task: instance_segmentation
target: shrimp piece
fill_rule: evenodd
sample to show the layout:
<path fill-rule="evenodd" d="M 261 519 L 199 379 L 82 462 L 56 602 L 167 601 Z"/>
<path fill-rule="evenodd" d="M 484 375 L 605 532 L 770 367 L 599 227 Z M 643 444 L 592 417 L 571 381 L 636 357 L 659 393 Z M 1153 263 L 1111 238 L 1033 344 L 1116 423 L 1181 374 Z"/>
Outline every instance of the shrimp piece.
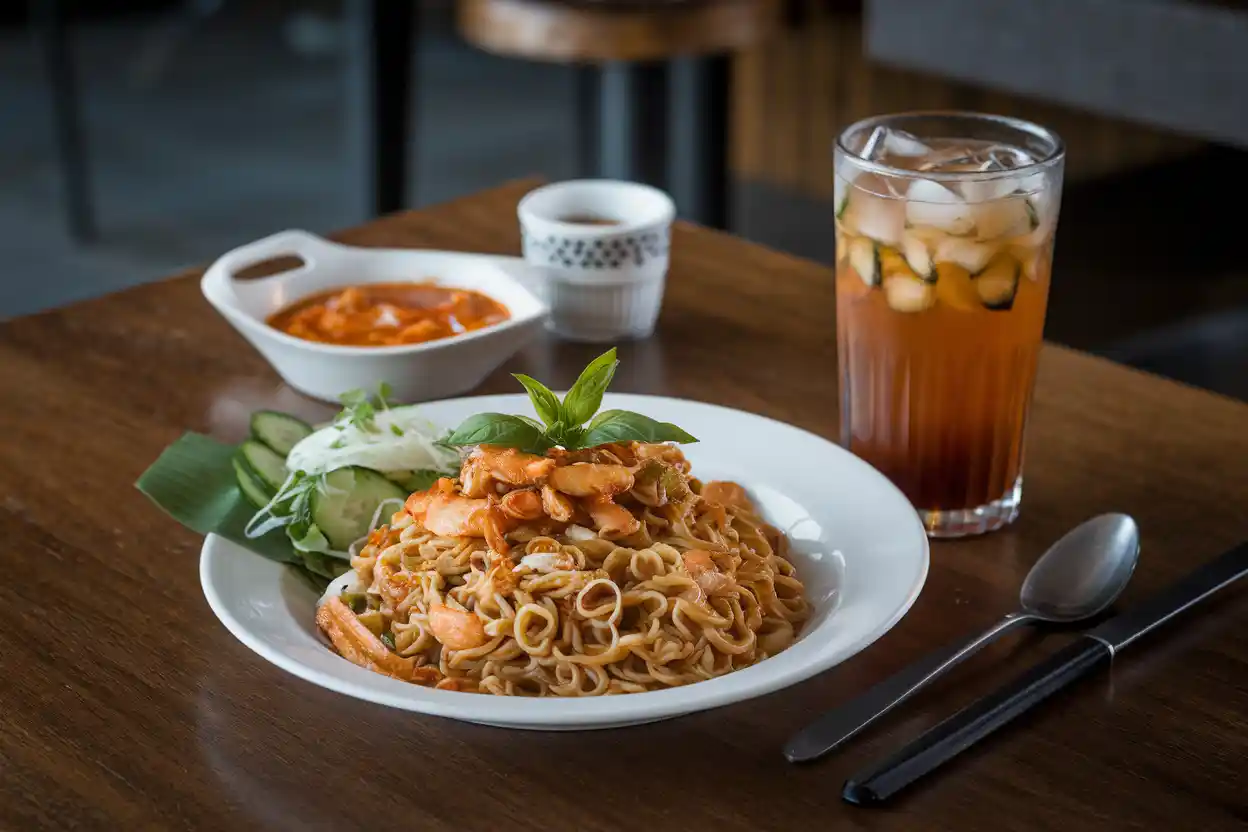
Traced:
<path fill-rule="evenodd" d="M 655 459 L 678 468 L 684 473 L 688 473 L 690 466 L 681 449 L 676 445 L 665 443 L 636 443 L 633 448 L 633 452 L 638 461 L 645 461 Z"/>
<path fill-rule="evenodd" d="M 704 550 L 693 549 L 682 553 L 681 558 L 685 572 L 693 579 L 703 593 L 709 596 L 730 593 L 734 588 L 734 583 L 731 577 L 722 573 L 714 562 L 712 553 Z"/>
<path fill-rule="evenodd" d="M 601 536 L 608 537 L 628 536 L 637 532 L 640 528 L 640 522 L 628 509 L 613 502 L 609 496 L 590 498 L 584 502 L 585 507 Z"/>
<path fill-rule="evenodd" d="M 460 477 L 462 492 L 465 496 L 476 498 L 486 497 L 490 493 L 494 483 L 488 471 L 481 463 L 480 459 L 470 458 L 462 465 Z"/>
<path fill-rule="evenodd" d="M 398 679 L 424 685 L 432 685 L 444 678 L 436 668 L 428 666 L 417 667 L 413 659 L 402 657 L 390 651 L 350 610 L 339 597 L 334 596 L 319 607 L 316 614 L 316 625 L 330 640 L 335 650 L 344 658 L 364 668 Z"/>
<path fill-rule="evenodd" d="M 427 492 L 416 492 L 409 496 L 405 504 L 407 511 L 428 530 L 436 535 L 450 537 L 460 536 L 484 538 L 492 550 L 505 555 L 510 549 L 503 536 L 512 526 L 510 520 L 490 498 L 472 498 L 454 494 L 452 481 L 442 477 Z"/>
<path fill-rule="evenodd" d="M 522 520 L 534 520 L 544 516 L 543 501 L 536 490 L 517 490 L 504 494 L 499 503 L 499 507 L 503 513 L 510 517 Z"/>
<path fill-rule="evenodd" d="M 571 500 L 566 496 L 558 492 L 548 484 L 542 486 L 541 491 L 542 506 L 546 514 L 552 519 L 558 522 L 570 522 L 573 516 L 575 508 Z"/>
<path fill-rule="evenodd" d="M 628 490 L 633 487 L 634 479 L 633 474 L 627 467 L 620 465 L 585 463 L 576 463 L 562 467 L 556 468 L 549 474 L 549 483 L 555 490 L 574 497 L 611 496 Z"/>
<path fill-rule="evenodd" d="M 706 483 L 703 487 L 701 495 L 706 501 L 727 507 L 736 508 L 753 514 L 757 511 L 744 488 L 735 482 L 725 481 L 712 481 Z"/>
<path fill-rule="evenodd" d="M 481 619 L 474 614 L 440 604 L 434 604 L 429 608 L 428 617 L 430 629 L 435 638 L 445 647 L 451 650 L 466 650 L 481 646 L 487 642 L 488 638 Z"/>
<path fill-rule="evenodd" d="M 462 466 L 460 476 L 464 495 L 472 497 L 484 497 L 491 493 L 496 482 L 514 486 L 534 485 L 542 481 L 555 466 L 555 461 L 545 457 L 522 452 L 512 448 L 483 445 L 477 447 Z"/>
<path fill-rule="evenodd" d="M 555 461 L 546 457 L 523 452 L 513 448 L 504 448 L 482 444 L 473 454 L 495 479 L 509 485 L 518 486 L 535 484 L 548 475 L 555 467 Z"/>

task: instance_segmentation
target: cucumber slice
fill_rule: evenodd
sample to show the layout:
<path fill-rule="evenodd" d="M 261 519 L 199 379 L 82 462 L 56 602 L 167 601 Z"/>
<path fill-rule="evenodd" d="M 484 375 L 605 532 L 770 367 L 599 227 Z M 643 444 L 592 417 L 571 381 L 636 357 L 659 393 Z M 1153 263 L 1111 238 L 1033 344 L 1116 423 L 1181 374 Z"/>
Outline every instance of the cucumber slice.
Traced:
<path fill-rule="evenodd" d="M 291 415 L 275 411 L 261 410 L 252 414 L 250 422 L 250 430 L 253 437 L 264 444 L 284 458 L 288 455 L 297 443 L 314 432 L 311 426 Z"/>
<path fill-rule="evenodd" d="M 863 237 L 856 237 L 849 242 L 849 259 L 850 265 L 868 287 L 874 287 L 880 285 L 881 277 L 881 271 L 878 247 L 873 240 Z"/>
<path fill-rule="evenodd" d="M 990 310 L 1003 311 L 1011 309 L 1018 289 L 1021 268 L 1019 262 L 1012 257 L 1003 254 L 995 258 L 982 273 L 974 279 L 977 292 L 984 306 Z"/>
<path fill-rule="evenodd" d="M 400 504 L 407 498 L 408 492 L 378 472 L 361 467 L 344 467 L 324 475 L 324 487 L 313 491 L 310 502 L 311 519 L 334 548 L 344 552 L 354 542 L 366 536 L 371 530 L 370 525 L 379 506 L 387 500 L 396 500 Z"/>
<path fill-rule="evenodd" d="M 269 489 L 276 493 L 285 482 L 289 475 L 285 463 L 285 459 L 268 446 L 256 440 L 246 440 L 239 446 L 239 456 L 253 474 Z"/>
<path fill-rule="evenodd" d="M 931 253 L 926 243 L 917 236 L 907 235 L 903 241 L 903 254 L 909 266 L 920 279 L 926 282 L 936 282 L 937 276 Z"/>
<path fill-rule="evenodd" d="M 909 313 L 920 312 L 930 308 L 935 302 L 936 296 L 935 285 L 909 275 L 891 275 L 882 282 L 889 307 L 897 311 Z"/>
<path fill-rule="evenodd" d="M 240 491 L 248 501 L 258 508 L 262 508 L 269 504 L 276 492 L 270 492 L 267 488 L 251 471 L 247 465 L 239 456 L 235 456 L 232 461 Z"/>

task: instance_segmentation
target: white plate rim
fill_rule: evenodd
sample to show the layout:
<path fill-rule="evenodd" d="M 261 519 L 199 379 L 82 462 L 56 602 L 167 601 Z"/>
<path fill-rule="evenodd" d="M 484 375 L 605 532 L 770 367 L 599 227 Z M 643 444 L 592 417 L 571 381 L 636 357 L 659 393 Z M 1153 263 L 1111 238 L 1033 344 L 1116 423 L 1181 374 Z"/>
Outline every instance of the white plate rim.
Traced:
<path fill-rule="evenodd" d="M 728 705 L 762 696 L 801 683 L 857 655 L 892 629 L 913 606 L 924 586 L 930 569 L 930 544 L 917 512 L 908 512 L 921 545 L 917 573 L 898 606 L 846 648 L 810 664 L 770 673 L 758 673 L 770 663 L 765 662 L 710 680 L 675 688 L 619 696 L 539 699 L 502 697 L 436 690 L 383 676 L 343 660 L 341 674 L 328 674 L 304 664 L 264 641 L 233 615 L 210 574 L 216 559 L 237 553 L 259 558 L 218 535 L 207 535 L 200 553 L 200 580 L 205 597 L 214 614 L 239 641 L 270 663 L 312 684 L 368 702 L 430 715 L 499 726 L 573 729 L 652 721 Z M 608 399 L 639 402 L 641 410 L 646 401 L 690 404 L 738 415 L 744 414 L 789 431 L 797 431 L 829 447 L 880 479 L 907 508 L 910 503 L 883 475 L 857 457 L 823 437 L 790 424 L 749 411 L 685 398 L 608 392 Z M 514 398 L 519 403 L 528 399 L 522 393 L 450 398 L 421 405 L 458 407 L 472 400 Z M 266 560 L 274 570 L 284 570 L 286 565 Z"/>

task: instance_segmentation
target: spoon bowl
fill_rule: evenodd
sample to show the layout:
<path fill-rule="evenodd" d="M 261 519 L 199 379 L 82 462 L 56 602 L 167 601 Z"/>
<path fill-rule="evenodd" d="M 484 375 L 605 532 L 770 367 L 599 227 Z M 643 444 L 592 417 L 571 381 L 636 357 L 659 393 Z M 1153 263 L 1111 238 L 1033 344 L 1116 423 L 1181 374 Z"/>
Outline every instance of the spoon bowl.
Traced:
<path fill-rule="evenodd" d="M 1140 547 L 1138 526 L 1130 515 L 1114 513 L 1099 515 L 1073 529 L 1055 543 L 1035 564 L 1024 581 L 1020 593 L 1020 608 L 1023 613 L 1047 622 L 1068 623 L 1093 617 L 1111 605 L 1127 585 L 1137 564 Z"/>

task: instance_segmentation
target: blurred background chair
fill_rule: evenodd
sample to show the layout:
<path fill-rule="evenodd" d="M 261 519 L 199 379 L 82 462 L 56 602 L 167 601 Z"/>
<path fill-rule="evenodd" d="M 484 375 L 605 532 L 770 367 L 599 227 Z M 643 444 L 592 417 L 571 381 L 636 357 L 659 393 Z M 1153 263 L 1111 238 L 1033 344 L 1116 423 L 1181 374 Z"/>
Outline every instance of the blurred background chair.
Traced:
<path fill-rule="evenodd" d="M 640 181 L 672 191 L 680 216 L 717 228 L 729 228 L 731 216 L 728 157 L 733 54 L 758 45 L 779 30 L 786 6 L 781 0 L 624 0 L 617 2 L 562 0 L 458 0 L 458 29 L 467 41 L 491 53 L 522 59 L 570 64 L 575 67 L 579 174 Z"/>
<path fill-rule="evenodd" d="M 1248 61 L 1248 7 L 1214 0 L 1068 0 L 774 0 L 75 0 L 0 4 L 0 246 L 7 258 L 0 284 L 0 316 L 28 312 L 155 278 L 286 226 L 325 232 L 385 212 L 454 196 L 534 172 L 556 179 L 596 173 L 667 183 L 685 215 L 786 251 L 826 262 L 832 261 L 832 142 L 847 124 L 874 113 L 926 108 L 974 109 L 1028 118 L 1054 128 L 1068 143 L 1068 167 L 1047 333 L 1051 339 L 1246 398 L 1248 274 L 1239 246 L 1241 219 L 1224 201 L 1248 169 Z M 88 239 L 97 225 L 102 231 L 93 247 L 67 245 L 67 239 Z"/>

